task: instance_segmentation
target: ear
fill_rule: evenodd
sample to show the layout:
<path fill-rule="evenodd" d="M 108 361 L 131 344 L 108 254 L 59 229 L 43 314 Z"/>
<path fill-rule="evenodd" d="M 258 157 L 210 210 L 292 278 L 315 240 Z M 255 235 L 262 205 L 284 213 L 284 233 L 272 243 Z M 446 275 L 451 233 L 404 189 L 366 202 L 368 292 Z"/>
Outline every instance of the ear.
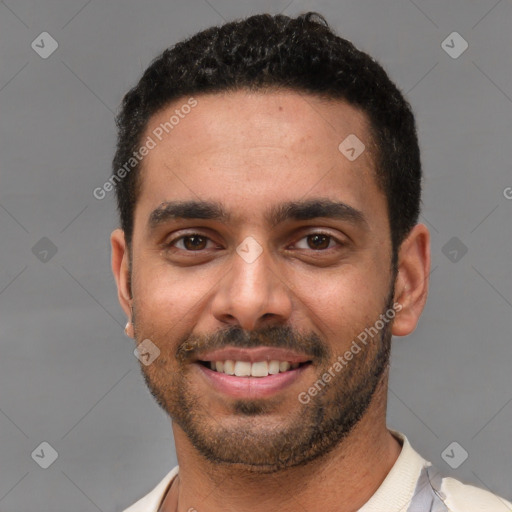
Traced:
<path fill-rule="evenodd" d="M 418 223 L 411 231 L 400 247 L 398 257 L 398 273 L 395 285 L 395 301 L 402 306 L 395 317 L 392 329 L 392 334 L 398 336 L 406 336 L 414 331 L 426 302 L 428 293 L 428 282 L 430 270 L 430 235 L 426 226 Z"/>
<path fill-rule="evenodd" d="M 132 319 L 132 300 L 130 281 L 130 275 L 129 254 L 127 245 L 125 240 L 124 231 L 121 229 L 117 229 L 112 232 L 110 237 L 112 253 L 111 258 L 111 265 L 117 286 L 118 294 L 118 299 L 120 304 L 127 316 L 129 324 L 127 327 L 126 334 L 131 337 L 134 337 Z"/>

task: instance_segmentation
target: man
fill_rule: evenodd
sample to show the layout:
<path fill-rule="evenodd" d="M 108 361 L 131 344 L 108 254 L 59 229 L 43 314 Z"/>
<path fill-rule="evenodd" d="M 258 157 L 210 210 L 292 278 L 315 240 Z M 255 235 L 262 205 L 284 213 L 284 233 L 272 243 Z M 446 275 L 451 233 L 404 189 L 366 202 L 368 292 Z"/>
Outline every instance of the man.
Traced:
<path fill-rule="evenodd" d="M 426 301 L 430 263 L 429 232 L 418 220 L 421 189 L 421 167 L 414 118 L 406 101 L 378 63 L 332 32 L 323 18 L 311 12 L 299 17 L 260 15 L 202 32 L 164 52 L 148 68 L 138 84 L 125 96 L 118 120 L 119 138 L 113 174 L 122 226 L 111 234 L 112 264 L 121 304 L 128 317 L 126 333 L 137 341 L 143 376 L 156 401 L 171 417 L 179 465 L 127 512 L 308 511 L 342 512 L 511 511 L 512 504 L 487 492 L 443 476 L 413 449 L 404 435 L 386 427 L 386 405 L 391 337 L 408 335 L 414 330 Z"/>

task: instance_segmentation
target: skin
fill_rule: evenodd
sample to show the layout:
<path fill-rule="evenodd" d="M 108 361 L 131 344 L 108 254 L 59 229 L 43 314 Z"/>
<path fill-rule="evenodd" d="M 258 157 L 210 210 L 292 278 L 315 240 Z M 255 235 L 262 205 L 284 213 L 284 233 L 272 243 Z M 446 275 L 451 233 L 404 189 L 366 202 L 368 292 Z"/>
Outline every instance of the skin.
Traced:
<path fill-rule="evenodd" d="M 430 263 L 429 231 L 422 223 L 415 226 L 399 249 L 396 280 L 391 270 L 391 241 L 385 196 L 376 183 L 365 115 L 343 101 L 329 101 L 291 91 L 239 92 L 195 96 L 199 104 L 143 159 L 141 193 L 136 204 L 131 263 L 123 231 L 117 228 L 111 235 L 112 267 L 117 284 L 119 301 L 130 321 L 128 334 L 140 342 L 148 337 L 162 351 L 152 364 L 140 367 L 152 393 L 171 418 L 180 471 L 159 509 L 163 512 L 201 511 L 280 510 L 356 511 L 374 494 L 398 458 L 401 447 L 385 426 L 389 365 L 385 365 L 365 405 L 353 387 L 367 383 L 381 347 L 391 335 L 404 336 L 414 331 L 427 298 Z M 265 337 L 266 329 L 278 329 L 289 326 L 293 334 L 288 341 L 304 351 L 313 343 L 324 350 L 293 384 L 269 398 L 236 400 L 213 390 L 194 364 L 177 356 L 186 341 L 197 341 L 196 347 L 209 346 L 214 334 L 229 328 L 242 330 L 263 345 L 279 343 Z M 306 405 L 299 402 L 297 394 L 308 389 L 365 328 L 372 325 L 386 309 L 388 297 L 401 305 L 386 334 L 356 355 L 330 384 Z M 306 220 L 289 219 L 274 227 L 264 219 L 268 207 L 285 202 L 319 198 L 341 201 L 363 213 L 366 223 L 322 217 Z M 231 220 L 171 219 L 151 231 L 147 224 L 151 212 L 165 201 L 206 200 L 219 202 L 232 216 Z M 296 446 L 317 428 L 313 413 L 321 407 L 327 419 L 337 417 L 349 430 L 327 438 L 325 431 L 302 452 Z M 356 134 L 367 148 L 353 163 L 340 153 L 338 145 L 350 134 Z M 263 251 L 253 263 L 246 263 L 235 250 L 249 236 L 257 240 Z M 144 139 L 186 102 L 187 98 L 176 101 L 151 118 Z M 184 240 L 164 250 L 163 243 L 194 232 L 208 239 L 194 239 L 200 250 Z M 355 408 L 349 397 L 361 405 L 362 416 L 351 424 L 347 420 Z M 282 460 L 275 454 L 285 445 L 296 451 Z M 319 232 L 332 236 L 315 244 L 309 236 Z"/>

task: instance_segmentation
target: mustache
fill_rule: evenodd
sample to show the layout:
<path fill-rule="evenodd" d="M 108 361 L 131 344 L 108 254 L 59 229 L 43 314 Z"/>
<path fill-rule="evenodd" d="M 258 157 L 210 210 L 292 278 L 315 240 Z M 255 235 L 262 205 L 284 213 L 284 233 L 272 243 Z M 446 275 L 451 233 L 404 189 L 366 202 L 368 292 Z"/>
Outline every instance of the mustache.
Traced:
<path fill-rule="evenodd" d="M 329 347 L 315 332 L 303 333 L 294 330 L 289 326 L 270 326 L 257 331 L 248 331 L 236 326 L 230 326 L 210 334 L 196 334 L 188 335 L 178 346 L 176 353 L 176 358 L 182 365 L 201 358 L 201 355 L 207 352 L 228 347 L 245 348 L 251 348 L 259 346 L 288 349 L 318 360 L 327 361 L 331 355 Z"/>

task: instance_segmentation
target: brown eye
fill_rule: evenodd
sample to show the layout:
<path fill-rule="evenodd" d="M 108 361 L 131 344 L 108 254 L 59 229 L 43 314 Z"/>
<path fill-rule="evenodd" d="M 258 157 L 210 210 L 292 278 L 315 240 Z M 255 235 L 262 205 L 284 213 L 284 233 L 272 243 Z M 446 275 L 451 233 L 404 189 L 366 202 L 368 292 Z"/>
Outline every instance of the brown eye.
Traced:
<path fill-rule="evenodd" d="M 184 246 L 186 250 L 190 250 L 192 251 L 205 249 L 206 245 L 208 239 L 205 237 L 197 235 L 188 235 L 183 237 L 182 238 L 183 242 L 183 246 Z"/>
<path fill-rule="evenodd" d="M 209 248 L 207 244 L 213 242 L 207 237 L 197 233 L 191 233 L 184 235 L 180 236 L 171 240 L 165 244 L 166 248 L 173 251 L 176 249 L 181 251 L 190 252 L 199 252 Z"/>
<path fill-rule="evenodd" d="M 329 235 L 321 234 L 313 234 L 307 236 L 308 242 L 308 246 L 312 249 L 317 250 L 321 250 L 326 249 L 329 247 L 332 236 L 331 238 Z"/>
<path fill-rule="evenodd" d="M 336 237 L 328 232 L 311 232 L 313 233 L 306 234 L 294 243 L 294 247 L 302 251 L 313 251 L 319 253 L 324 253 L 329 254 L 336 250 L 340 250 L 347 245 L 345 241 Z"/>

